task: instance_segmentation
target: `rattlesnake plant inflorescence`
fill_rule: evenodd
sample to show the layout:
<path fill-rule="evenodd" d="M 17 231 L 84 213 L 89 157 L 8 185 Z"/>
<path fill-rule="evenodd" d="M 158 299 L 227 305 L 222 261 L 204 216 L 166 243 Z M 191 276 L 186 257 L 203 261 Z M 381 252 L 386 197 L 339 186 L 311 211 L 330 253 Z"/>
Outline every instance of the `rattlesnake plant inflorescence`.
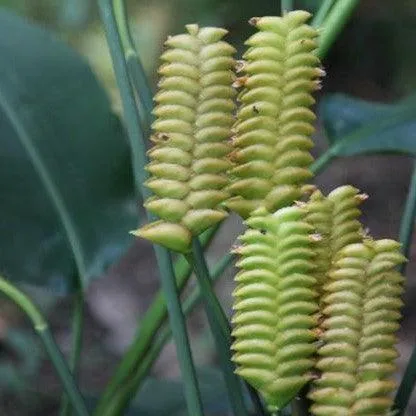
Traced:
<path fill-rule="evenodd" d="M 228 191 L 233 195 L 225 204 L 245 218 L 255 209 L 264 204 L 270 213 L 300 198 L 304 191 L 311 187 L 304 183 L 313 176 L 309 168 L 312 158 L 309 151 L 313 144 L 310 137 L 314 129 L 312 123 L 315 119 L 315 115 L 309 108 L 314 102 L 311 93 L 320 87 L 318 78 L 324 73 L 319 65 L 319 60 L 314 53 L 317 47 L 317 31 L 304 23 L 310 18 L 309 12 L 295 11 L 286 14 L 282 17 L 270 17 L 254 18 L 250 21 L 259 30 L 245 42 L 249 46 L 240 69 L 245 74 L 235 82 L 244 87 L 238 98 L 241 104 L 238 110 L 233 140 L 234 150 L 231 156 L 235 166 L 230 173 L 233 179 Z"/>
<path fill-rule="evenodd" d="M 226 216 L 226 212 L 220 208 L 220 204 L 229 196 L 225 189 L 229 182 L 226 172 L 231 166 L 227 157 L 230 151 L 229 141 L 234 120 L 233 116 L 235 91 L 232 86 L 235 49 L 221 39 L 227 30 L 212 27 L 200 28 L 196 25 L 187 25 L 188 33 L 170 37 L 166 43 L 168 49 L 160 58 L 165 62 L 158 71 L 163 77 L 159 83 L 159 91 L 155 98 L 157 105 L 153 112 L 157 118 L 152 127 L 154 132 L 152 139 L 156 144 L 149 152 L 151 163 L 146 167 L 152 176 L 146 185 L 156 194 L 145 202 L 146 208 L 162 219 L 140 229 L 136 234 L 177 251 L 186 251 L 189 247 L 192 235 L 197 235 L 207 228 L 222 220 Z"/>
<path fill-rule="evenodd" d="M 307 202 L 299 202 L 302 196 L 315 188 L 309 184 L 313 125 L 315 117 L 309 108 L 314 102 L 311 93 L 320 87 L 319 78 L 323 72 L 315 55 L 317 31 L 305 24 L 310 14 L 297 10 L 281 17 L 252 18 L 251 22 L 259 31 L 246 42 L 249 46 L 240 67 L 246 73 L 236 81 L 232 71 L 234 48 L 221 40 L 226 31 L 218 28 L 200 28 L 196 25 L 187 25 L 187 34 L 170 37 L 167 42 L 168 49 L 162 56 L 160 90 L 157 95 L 152 139 L 155 145 L 149 152 L 151 161 L 147 167 L 151 175 L 147 185 L 155 194 L 145 202 L 146 208 L 161 219 L 140 229 L 136 234 L 175 250 L 184 252 L 190 249 L 191 238 L 224 218 L 227 214 L 220 206 L 225 205 L 247 219 L 248 229 L 240 238 L 244 245 L 237 248 L 240 272 L 236 275 L 233 357 L 238 373 L 261 393 L 271 411 L 282 409 L 310 379 L 315 379 L 310 397 L 314 403 L 311 410 L 315 416 L 344 415 L 385 415 L 391 403 L 389 395 L 395 385 L 389 378 L 394 370 L 396 331 L 398 325 L 402 277 L 394 268 L 405 259 L 398 251 L 399 245 L 391 240 L 374 241 L 366 236 L 359 221 L 359 205 L 367 197 L 352 186 L 340 186 L 326 197 L 319 191 L 313 192 Z M 244 88 L 238 97 L 240 104 L 235 123 L 233 114 L 235 109 L 233 84 Z"/>
<path fill-rule="evenodd" d="M 358 206 L 367 198 L 367 194 L 360 194 L 358 190 L 351 186 L 348 185 L 339 187 L 333 190 L 326 198 L 318 189 L 311 195 L 307 203 L 299 203 L 300 206 L 305 208 L 307 213 L 306 221 L 314 227 L 315 232 L 322 237 L 316 246 L 317 254 L 315 263 L 316 267 L 315 273 L 318 283 L 319 289 L 319 293 L 322 293 L 322 286 L 326 280 L 326 275 L 330 268 L 333 258 L 339 250 L 349 244 L 361 241 L 363 235 L 362 228 L 359 218 L 361 214 Z"/>
<path fill-rule="evenodd" d="M 315 383 L 315 390 L 309 395 L 315 403 L 311 409 L 313 414 L 319 416 L 346 415 L 386 415 L 392 403 L 389 393 L 395 388 L 395 383 L 388 378 L 395 370 L 394 361 L 398 353 L 394 347 L 397 340 L 394 334 L 399 326 L 397 322 L 400 317 L 399 309 L 402 305 L 401 298 L 403 278 L 394 268 L 406 259 L 399 253 L 399 244 L 391 240 L 374 241 L 366 238 L 363 243 L 351 244 L 342 249 L 337 255 L 327 283 L 324 287 L 325 319 L 322 326 L 325 330 L 322 336 L 324 344 L 318 351 L 320 358 L 316 367 L 323 373 Z"/>
<path fill-rule="evenodd" d="M 232 348 L 235 352 L 233 359 L 238 367 L 237 372 L 253 386 L 260 391 L 272 411 L 282 408 L 310 379 L 313 362 L 311 358 L 315 351 L 313 328 L 316 324 L 313 315 L 318 308 L 315 289 L 317 279 L 313 278 L 316 236 L 312 235 L 313 227 L 304 221 L 305 212 L 296 206 L 279 209 L 274 215 L 267 214 L 264 208 L 257 209 L 247 221 L 250 228 L 240 238 L 244 245 L 235 250 L 242 256 L 237 265 L 241 270 L 236 277 L 238 285 L 234 292 L 235 297 L 233 322 L 235 326 L 233 333 L 235 340 Z"/>

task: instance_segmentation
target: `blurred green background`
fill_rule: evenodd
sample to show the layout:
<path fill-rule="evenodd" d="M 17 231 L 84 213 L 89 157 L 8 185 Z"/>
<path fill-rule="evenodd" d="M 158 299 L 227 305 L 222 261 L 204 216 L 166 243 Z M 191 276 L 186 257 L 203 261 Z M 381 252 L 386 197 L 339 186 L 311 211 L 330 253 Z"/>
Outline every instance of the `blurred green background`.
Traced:
<path fill-rule="evenodd" d="M 332 93 L 342 93 L 371 101 L 391 103 L 416 91 L 416 2 L 412 0 L 362 0 L 353 17 L 323 63 L 328 74 L 318 100 Z M 103 388 L 120 355 L 133 335 L 137 320 L 149 304 L 158 287 L 149 246 L 137 241 L 123 258 L 91 285 L 88 291 L 87 324 L 81 374 L 81 387 L 93 397 Z M 128 0 L 127 4 L 133 37 L 152 86 L 156 85 L 156 71 L 163 42 L 167 35 L 180 32 L 185 24 L 196 22 L 202 25 L 218 25 L 229 29 L 229 39 L 241 52 L 244 39 L 252 32 L 246 21 L 253 16 L 280 14 L 280 2 L 276 0 Z M 36 340 L 19 311 L 7 299 L 0 298 L 0 415 L 55 415 L 61 387 Z M 122 117 L 121 105 L 109 55 L 95 0 L 0 0 L 0 6 L 28 19 L 52 32 L 84 57 L 107 92 L 114 111 Z M 338 160 L 317 179 L 325 191 L 343 183 L 351 183 L 371 195 L 365 207 L 364 221 L 376 237 L 384 236 L 396 238 L 412 165 L 410 157 L 378 155 Z M 69 329 L 70 302 L 65 296 L 58 297 L 50 291 L 28 285 L 27 289 L 48 313 L 58 341 L 66 354 L 69 347 Z M 197 311 L 189 321 L 195 357 L 202 366 L 210 366 L 215 362 L 203 315 Z M 400 347 L 402 354 L 399 364 L 401 371 L 409 355 L 416 335 L 415 311 L 416 286 L 409 281 Z M 181 405 L 175 401 L 180 393 L 177 385 L 164 384 L 154 388 L 150 387 L 141 395 L 142 415 L 162 415 L 161 411 L 151 406 L 159 399 L 151 395 L 150 391 L 166 392 L 166 403 L 170 400 L 169 414 L 182 414 Z M 170 344 L 154 368 L 153 375 L 161 379 L 177 377 L 178 373 L 173 348 Z M 210 254 L 210 260 L 218 258 L 241 228 L 241 223 L 232 217 L 229 227 L 218 237 Z M 219 287 L 225 305 L 230 308 L 231 277 L 230 273 Z M 327 147 L 321 126 L 322 119 L 318 119 L 315 154 L 319 154 Z M 320 0 L 297 0 L 295 6 L 313 11 L 319 6 Z M 208 387 L 220 382 L 207 369 L 203 375 Z M 220 397 L 210 389 L 207 394 L 217 403 Z M 416 127 L 414 123 L 410 133 L 416 138 Z M 212 414 L 224 414 L 221 408 Z M 414 408 L 409 410 L 409 415 L 416 414 Z M 415 269 L 411 263 L 409 277 Z"/>

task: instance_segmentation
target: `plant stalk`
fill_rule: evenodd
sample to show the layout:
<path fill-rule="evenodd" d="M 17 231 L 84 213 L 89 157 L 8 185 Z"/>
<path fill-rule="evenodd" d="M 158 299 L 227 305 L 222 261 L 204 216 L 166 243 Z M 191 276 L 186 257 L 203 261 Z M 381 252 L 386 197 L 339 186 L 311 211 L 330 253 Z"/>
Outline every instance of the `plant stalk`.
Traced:
<path fill-rule="evenodd" d="M 71 354 L 69 360 L 69 367 L 74 377 L 76 377 L 78 364 L 80 359 L 82 347 L 82 339 L 84 323 L 84 304 L 85 306 L 84 293 L 79 284 L 74 295 L 73 315 L 72 322 L 72 333 Z M 70 416 L 72 413 L 69 399 L 67 395 L 64 395 L 62 400 L 60 414 L 62 416 Z"/>
<path fill-rule="evenodd" d="M 287 13 L 293 10 L 293 5 L 294 1 L 292 0 L 281 0 L 281 12 L 282 16 Z"/>
<path fill-rule="evenodd" d="M 321 59 L 324 58 L 342 30 L 358 4 L 360 0 L 338 0 L 336 4 L 333 6 L 324 23 L 318 49 L 318 55 Z"/>
<path fill-rule="evenodd" d="M 235 415 L 247 416 L 248 414 L 244 401 L 242 387 L 240 380 L 235 373 L 235 367 L 231 357 L 231 349 L 232 339 L 228 320 L 222 308 L 214 291 L 205 259 L 203 250 L 197 238 L 194 238 L 192 242 L 192 255 L 188 255 L 188 262 L 192 264 L 196 275 L 204 303 L 205 310 L 214 340 L 230 401 L 231 406 Z"/>
<path fill-rule="evenodd" d="M 133 166 L 137 189 L 145 200 L 150 194 L 150 190 L 145 187 L 144 183 L 148 176 L 145 167 L 147 163 L 145 139 L 140 124 L 140 116 L 135 101 L 134 91 L 130 81 L 122 43 L 117 28 L 117 23 L 113 8 L 112 0 L 100 0 L 99 4 L 101 15 L 105 28 L 106 34 L 121 95 L 133 160 Z M 162 290 L 164 294 L 170 322 L 176 346 L 178 359 L 184 383 L 185 396 L 189 414 L 196 416 L 203 416 L 203 408 L 199 388 L 184 317 L 176 284 L 170 251 L 160 246 L 153 245 L 160 276 Z M 157 219 L 151 214 L 147 212 L 149 221 Z"/>
<path fill-rule="evenodd" d="M 141 386 L 152 366 L 158 357 L 163 348 L 171 338 L 172 334 L 169 325 L 165 325 L 153 339 L 146 353 L 141 360 L 131 377 L 123 383 L 118 384 L 118 388 L 114 390 L 111 400 L 111 411 L 106 411 L 104 406 L 102 413 L 95 415 L 106 416 L 110 416 L 122 414 Z M 202 301 L 202 295 L 199 287 L 195 287 L 184 301 L 182 306 L 184 314 L 188 314 Z M 213 282 L 219 279 L 231 264 L 235 256 L 229 253 L 222 258 L 213 269 L 211 276 Z"/>
<path fill-rule="evenodd" d="M 126 353 L 123 356 L 115 372 L 101 397 L 95 412 L 97 416 L 102 414 L 112 400 L 113 396 L 120 386 L 126 384 L 131 377 L 135 377 L 137 369 L 146 358 L 149 353 L 149 350 L 153 345 L 159 329 L 165 322 L 167 317 L 167 309 L 165 299 L 160 291 L 156 296 L 142 319 L 135 337 Z M 180 257 L 175 264 L 175 268 L 176 284 L 179 291 L 183 290 L 191 275 L 192 268 L 184 257 Z M 201 236 L 201 243 L 205 248 L 208 247 L 219 227 L 219 223 L 217 226 L 210 229 Z"/>
<path fill-rule="evenodd" d="M 132 85 L 139 99 L 140 109 L 143 115 L 142 120 L 146 132 L 150 132 L 150 124 L 152 119 L 153 99 L 153 93 L 146 76 L 142 63 L 135 47 L 135 46 L 128 22 L 128 18 L 127 9 L 125 4 L 125 0 L 113 0 L 114 11 L 118 30 L 123 48 L 129 74 L 131 78 Z"/>
<path fill-rule="evenodd" d="M 330 10 L 334 4 L 336 0 L 323 0 L 320 7 L 314 17 L 311 24 L 315 27 L 318 28 L 323 24 Z"/>
<path fill-rule="evenodd" d="M 57 345 L 51 333 L 47 322 L 38 308 L 30 299 L 29 297 L 5 279 L 0 276 L 0 290 L 21 308 L 32 322 L 34 329 L 41 340 L 52 363 L 61 381 L 70 403 L 78 416 L 87 416 L 89 415 L 83 399 L 77 387 L 74 379 L 58 346 Z"/>

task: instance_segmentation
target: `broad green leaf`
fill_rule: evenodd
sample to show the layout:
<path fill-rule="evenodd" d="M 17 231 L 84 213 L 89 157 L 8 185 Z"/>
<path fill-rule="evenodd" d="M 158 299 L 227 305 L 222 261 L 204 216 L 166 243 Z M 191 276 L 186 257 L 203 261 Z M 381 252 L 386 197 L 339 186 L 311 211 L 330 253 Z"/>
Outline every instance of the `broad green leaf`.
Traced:
<path fill-rule="evenodd" d="M 332 151 L 335 156 L 348 156 L 373 153 L 395 153 L 416 154 L 416 96 L 412 96 L 391 105 L 369 102 L 339 94 L 335 94 L 325 97 L 322 101 L 319 108 L 319 112 L 329 143 L 332 147 Z"/>
<path fill-rule="evenodd" d="M 127 232 L 137 223 L 129 150 L 120 121 L 111 111 L 110 102 L 88 66 L 78 54 L 45 30 L 35 26 L 14 15 L 0 11 L 0 127 L 1 131 L 0 140 L 0 266 L 2 273 L 10 279 L 66 289 L 71 288 L 76 271 L 75 258 L 81 271 L 84 288 L 92 277 L 100 275 L 105 267 L 117 259 L 131 240 Z"/>

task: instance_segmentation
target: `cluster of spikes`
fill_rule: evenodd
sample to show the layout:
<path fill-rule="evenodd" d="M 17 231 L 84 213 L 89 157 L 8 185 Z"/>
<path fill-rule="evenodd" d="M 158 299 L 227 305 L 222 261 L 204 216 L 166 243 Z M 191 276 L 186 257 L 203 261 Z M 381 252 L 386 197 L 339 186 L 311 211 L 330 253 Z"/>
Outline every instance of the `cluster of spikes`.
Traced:
<path fill-rule="evenodd" d="M 313 380 L 309 396 L 312 402 L 311 413 L 317 416 L 344 415 L 387 415 L 392 402 L 390 394 L 396 387 L 395 382 L 390 378 L 395 369 L 394 361 L 397 356 L 395 334 L 399 325 L 403 277 L 394 269 L 406 259 L 400 253 L 400 245 L 392 240 L 372 240 L 362 229 L 359 219 L 360 213 L 359 206 L 367 197 L 352 186 L 341 186 L 326 196 L 316 190 L 308 200 L 269 214 L 262 208 L 255 211 L 246 221 L 248 229 L 240 238 L 243 244 L 233 250 L 239 255 L 238 266 L 240 270 L 236 277 L 237 286 L 234 292 L 234 360 L 237 366 L 237 372 L 261 393 L 272 412 L 282 409 L 291 401 L 307 382 Z"/>
<path fill-rule="evenodd" d="M 187 33 L 168 38 L 159 71 L 161 77 L 156 102 L 152 139 L 154 146 L 149 152 L 150 162 L 147 167 L 150 177 L 146 184 L 153 194 L 144 204 L 157 219 L 134 233 L 178 252 L 189 251 L 192 238 L 225 218 L 229 209 L 246 219 L 247 230 L 240 238 L 242 245 L 234 249 L 238 255 L 233 324 L 233 357 L 237 373 L 259 391 L 272 412 L 282 409 L 310 382 L 311 413 L 316 416 L 349 415 L 387 415 L 395 385 L 391 378 L 397 353 L 395 347 L 400 312 L 403 278 L 395 268 L 405 260 L 397 243 L 391 240 L 374 240 L 361 228 L 359 205 L 368 197 L 351 186 L 341 186 L 326 196 L 309 183 L 313 175 L 310 169 L 314 114 L 309 108 L 315 103 L 311 93 L 320 88 L 319 79 L 324 73 L 316 56 L 318 32 L 306 24 L 310 14 L 296 10 L 281 17 L 252 18 L 250 22 L 258 31 L 246 41 L 248 48 L 241 61 L 234 61 L 235 49 L 224 41 L 225 29 L 187 25 Z M 235 71 L 244 73 L 236 77 Z"/>

